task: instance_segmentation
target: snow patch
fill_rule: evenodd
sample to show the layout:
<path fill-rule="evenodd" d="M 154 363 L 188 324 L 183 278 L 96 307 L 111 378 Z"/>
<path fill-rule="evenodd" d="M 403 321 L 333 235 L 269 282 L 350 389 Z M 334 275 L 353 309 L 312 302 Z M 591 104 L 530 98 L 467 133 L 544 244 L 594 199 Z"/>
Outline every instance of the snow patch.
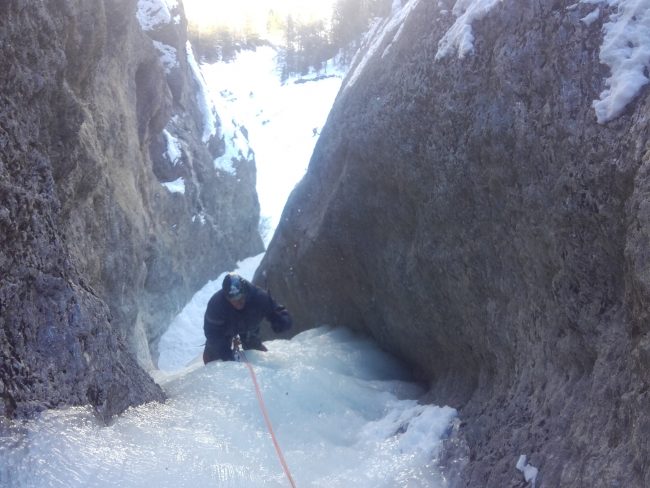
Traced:
<path fill-rule="evenodd" d="M 179 64 L 177 56 L 177 50 L 173 47 L 169 45 L 163 43 L 159 41 L 154 40 L 153 43 L 155 48 L 159 51 L 160 55 L 160 59 L 166 74 L 168 74 L 175 68 L 179 67 Z"/>
<path fill-rule="evenodd" d="M 457 0 L 451 12 L 458 18 L 441 39 L 438 44 L 438 50 L 434 59 L 439 60 L 457 51 L 460 59 L 473 52 L 474 48 L 474 37 L 472 29 L 472 23 L 485 17 L 492 8 L 503 0 Z"/>
<path fill-rule="evenodd" d="M 389 412 L 386 416 L 374 422 L 370 422 L 363 428 L 361 435 L 366 438 L 382 441 L 393 436 L 397 436 L 396 440 L 401 452 L 410 452 L 424 460 L 429 460 L 437 457 L 441 446 L 440 443 L 432 443 L 431 439 L 440 439 L 445 438 L 452 422 L 458 413 L 452 408 L 423 405 L 415 401 L 404 402 L 402 409 L 391 409 L 391 405 L 387 405 Z"/>
<path fill-rule="evenodd" d="M 148 31 L 153 30 L 159 26 L 164 24 L 168 24 L 172 22 L 177 24 L 180 23 L 180 15 L 173 16 L 171 12 L 179 6 L 177 0 L 138 0 L 136 16 L 143 30 Z"/>
<path fill-rule="evenodd" d="M 203 129 L 202 142 L 207 143 L 217 132 L 218 123 L 217 114 L 213 104 L 208 95 L 208 89 L 203 76 L 194 55 L 189 39 L 186 44 L 187 59 L 195 79 L 199 85 L 199 89 L 196 94 L 197 99 L 203 118 Z"/>
<path fill-rule="evenodd" d="M 167 158 L 171 161 L 174 166 L 178 164 L 182 155 L 181 145 L 179 140 L 174 137 L 167 129 L 163 130 L 163 134 L 166 140 L 167 149 L 166 154 Z"/>
<path fill-rule="evenodd" d="M 233 94 L 227 90 L 219 92 L 219 95 L 213 98 L 213 102 L 221 116 L 221 131 L 225 146 L 225 150 L 224 154 L 214 160 L 214 165 L 215 169 L 227 172 L 232 175 L 236 175 L 236 170 L 234 163 L 240 160 L 253 160 L 253 152 L 243 131 L 243 126 L 237 122 L 229 105 L 224 101 L 235 101 Z"/>
<path fill-rule="evenodd" d="M 596 8 L 594 11 L 584 17 L 580 19 L 586 26 L 589 26 L 594 22 L 600 17 L 600 9 Z"/>
<path fill-rule="evenodd" d="M 203 225 L 205 225 L 206 221 L 205 213 L 203 212 L 201 212 L 198 214 L 193 215 L 191 220 L 193 223 L 197 221 L 197 220 Z"/>
<path fill-rule="evenodd" d="M 610 67 L 611 76 L 605 80 L 606 89 L 601 92 L 599 100 L 595 100 L 592 105 L 596 113 L 597 121 L 602 124 L 612 120 L 620 115 L 628 104 L 637 96 L 641 88 L 649 82 L 648 71 L 650 67 L 650 0 L 605 0 L 604 3 L 616 8 L 616 12 L 610 15 L 609 21 L 603 25 L 604 36 L 600 51 L 600 62 Z M 593 3 L 593 1 L 586 1 L 585 3 Z"/>
<path fill-rule="evenodd" d="M 161 184 L 172 193 L 178 193 L 185 194 L 185 186 L 184 179 L 181 177 L 171 182 L 165 182 Z"/>
<path fill-rule="evenodd" d="M 605 4 L 616 10 L 603 26 L 604 37 L 600 52 L 600 61 L 611 68 L 611 76 L 605 80 L 605 88 L 600 95 L 599 100 L 594 100 L 593 105 L 599 123 L 605 123 L 619 116 L 627 106 L 650 80 L 648 73 L 650 69 L 650 0 L 581 0 L 580 3 L 593 5 Z M 481 19 L 502 0 L 457 0 L 452 11 L 457 18 L 455 22 L 440 40 L 435 58 L 439 60 L 456 52 L 460 59 L 473 52 L 474 48 L 473 22 Z M 603 12 L 597 8 L 580 20 L 588 26 L 597 20 Z M 577 3 L 566 8 L 570 10 L 577 8 Z"/>
<path fill-rule="evenodd" d="M 221 156 L 217 158 L 213 161 L 214 167 L 217 171 L 222 171 L 234 176 L 236 175 L 236 169 L 234 165 L 234 161 L 238 158 L 240 154 L 236 151 L 231 143 L 226 143 L 226 152 Z"/>
<path fill-rule="evenodd" d="M 527 455 L 521 455 L 518 460 L 516 465 L 516 469 L 522 472 L 524 477 L 525 481 L 531 483 L 532 488 L 535 488 L 536 478 L 538 474 L 538 469 L 531 465 L 526 463 L 527 459 Z"/>

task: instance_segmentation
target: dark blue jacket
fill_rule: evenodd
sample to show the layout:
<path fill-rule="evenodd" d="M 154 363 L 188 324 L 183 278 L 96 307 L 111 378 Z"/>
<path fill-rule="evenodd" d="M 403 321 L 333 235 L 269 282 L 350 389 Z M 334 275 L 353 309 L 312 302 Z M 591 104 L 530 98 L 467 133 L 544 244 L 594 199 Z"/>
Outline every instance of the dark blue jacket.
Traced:
<path fill-rule="evenodd" d="M 292 324 L 291 317 L 285 307 L 276 303 L 267 292 L 249 283 L 245 306 L 241 311 L 234 308 L 226 298 L 222 290 L 214 294 L 209 301 L 204 318 L 204 331 L 206 338 L 206 354 L 209 360 L 220 359 L 229 360 L 233 358 L 231 347 L 233 337 L 239 334 L 243 342 L 249 339 L 251 335 L 258 336 L 261 321 L 265 318 L 269 321 L 274 332 L 279 333 L 289 329 Z"/>

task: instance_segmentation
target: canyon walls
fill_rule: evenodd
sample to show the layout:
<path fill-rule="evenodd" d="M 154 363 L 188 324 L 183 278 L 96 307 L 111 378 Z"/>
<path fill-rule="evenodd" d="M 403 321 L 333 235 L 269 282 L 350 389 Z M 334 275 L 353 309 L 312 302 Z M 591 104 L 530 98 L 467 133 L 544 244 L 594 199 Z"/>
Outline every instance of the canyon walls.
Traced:
<path fill-rule="evenodd" d="M 227 148 L 218 117 L 210 102 L 186 38 L 186 24 L 181 6 L 174 2 L 122 0 L 89 1 L 57 0 L 41 2 L 6 0 L 0 1 L 0 226 L 0 406 L 0 414 L 26 417 L 46 407 L 91 403 L 104 419 L 134 404 L 164 398 L 161 390 L 144 371 L 155 364 L 157 342 L 172 317 L 206 281 L 231 268 L 237 260 L 263 251 L 258 229 L 259 207 L 255 190 L 255 166 L 252 152 L 234 157 L 229 172 L 217 164 Z"/>
<path fill-rule="evenodd" d="M 376 24 L 352 67 L 316 147 L 306 175 L 293 192 L 258 274 L 294 313 L 297 331 L 323 324 L 344 325 L 373 336 L 382 347 L 408 362 L 417 374 L 431 385 L 430 401 L 457 407 L 461 421 L 457 440 L 466 447 L 467 461 L 457 485 L 472 487 L 527 486 L 516 464 L 522 453 L 539 471 L 536 487 L 579 487 L 646 486 L 650 484 L 647 411 L 650 362 L 649 216 L 648 90 L 640 87 L 617 112 L 605 93 L 617 68 L 606 64 L 601 53 L 607 23 L 625 20 L 630 39 L 622 46 L 633 55 L 640 44 L 634 33 L 646 11 L 633 14 L 606 5 L 557 1 L 393 2 L 393 17 Z M 634 74 L 647 79 L 647 65 Z"/>

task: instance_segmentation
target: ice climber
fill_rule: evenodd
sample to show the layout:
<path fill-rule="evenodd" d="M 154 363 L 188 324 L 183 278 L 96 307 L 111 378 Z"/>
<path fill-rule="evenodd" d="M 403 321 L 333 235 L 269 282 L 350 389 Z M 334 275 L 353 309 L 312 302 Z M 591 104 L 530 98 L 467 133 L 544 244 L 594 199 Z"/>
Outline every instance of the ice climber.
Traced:
<path fill-rule="evenodd" d="M 237 274 L 230 273 L 223 279 L 222 288 L 211 297 L 208 303 L 204 318 L 204 330 L 206 341 L 203 357 L 204 364 L 216 360 L 234 360 L 234 354 L 231 346 L 234 337 L 239 335 L 243 349 L 254 349 L 262 351 L 267 351 L 260 338 L 260 323 L 265 317 L 271 324 L 272 329 L 276 334 L 291 329 L 292 319 L 285 307 L 276 303 L 267 292 L 249 282 Z"/>

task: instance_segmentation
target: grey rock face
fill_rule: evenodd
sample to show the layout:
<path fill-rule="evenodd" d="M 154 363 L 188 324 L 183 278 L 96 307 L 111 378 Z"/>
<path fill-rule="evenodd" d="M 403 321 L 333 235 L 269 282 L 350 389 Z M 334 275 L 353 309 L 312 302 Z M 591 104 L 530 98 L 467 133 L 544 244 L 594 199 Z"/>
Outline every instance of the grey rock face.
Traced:
<path fill-rule="evenodd" d="M 475 51 L 463 59 L 451 56 L 435 61 L 438 43 L 453 21 L 435 2 L 420 2 L 388 50 L 394 32 L 385 39 L 354 83 L 348 78 L 319 140 L 306 175 L 291 196 L 279 228 L 259 270 L 295 316 L 298 330 L 326 323 L 348 325 L 370 334 L 385 348 L 410 363 L 421 377 L 431 382 L 431 400 L 459 407 L 462 422 L 459 432 L 470 451 L 459 485 L 471 487 L 526 486 L 515 466 L 521 453 L 540 470 L 536 487 L 650 486 L 648 431 L 649 335 L 648 240 L 648 90 L 643 90 L 618 119 L 598 125 L 591 102 L 598 98 L 609 70 L 598 59 L 603 18 L 588 26 L 580 20 L 594 7 L 547 0 L 534 3 L 509 1 L 498 3 L 486 17 L 473 23 Z"/>
<path fill-rule="evenodd" d="M 244 257 L 263 250 L 257 227 L 259 208 L 255 191 L 255 162 L 244 158 L 235 164 L 237 175 L 218 173 L 212 160 L 224 151 L 219 132 L 204 142 L 202 112 L 196 97 L 197 82 L 186 60 L 184 22 L 177 25 L 167 41 L 177 43 L 178 66 L 165 71 L 152 40 L 158 32 L 144 33 L 137 21 L 135 0 L 34 2 L 11 0 L 0 2 L 0 165 L 0 397 L 0 415 L 27 416 L 43 408 L 90 403 L 104 419 L 138 403 L 163 399 L 163 393 L 140 366 L 151 367 L 157 341 L 171 318 L 200 286 Z M 164 159 L 160 146 L 165 130 L 179 142 L 181 155 L 174 165 Z M 161 184 L 184 177 L 185 193 L 172 193 Z"/>

